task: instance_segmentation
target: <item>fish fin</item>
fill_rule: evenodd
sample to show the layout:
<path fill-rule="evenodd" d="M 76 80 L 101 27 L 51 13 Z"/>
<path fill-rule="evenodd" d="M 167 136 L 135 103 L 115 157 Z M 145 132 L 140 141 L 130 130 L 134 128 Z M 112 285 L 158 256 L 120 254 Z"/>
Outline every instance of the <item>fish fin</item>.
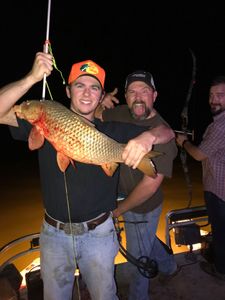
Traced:
<path fill-rule="evenodd" d="M 145 155 L 137 167 L 140 171 L 144 173 L 144 174 L 153 178 L 156 178 L 157 174 L 157 172 L 155 168 L 154 164 L 151 159 L 151 158 L 156 157 L 162 155 L 164 155 L 164 153 L 156 151 L 151 151 Z"/>
<path fill-rule="evenodd" d="M 57 152 L 57 163 L 59 167 L 59 168 L 62 172 L 66 172 L 65 171 L 70 163 L 70 159 L 66 156 L 63 154 L 59 152 Z"/>
<path fill-rule="evenodd" d="M 141 161 L 137 167 L 138 169 L 144 173 L 144 174 L 153 178 L 157 178 L 155 177 L 157 176 L 155 167 L 153 163 L 149 158 L 145 156 Z"/>
<path fill-rule="evenodd" d="M 35 150 L 40 148 L 44 143 L 45 138 L 44 137 L 39 131 L 36 127 L 33 127 L 31 130 L 28 140 L 29 149 L 31 150 Z"/>
<path fill-rule="evenodd" d="M 110 163 L 108 163 L 101 165 L 102 168 L 106 174 L 106 175 L 111 176 L 112 176 L 118 167 L 118 163 L 112 162 Z"/>
<path fill-rule="evenodd" d="M 70 160 L 70 162 L 74 168 L 75 170 L 76 168 L 75 161 L 74 160 Z"/>

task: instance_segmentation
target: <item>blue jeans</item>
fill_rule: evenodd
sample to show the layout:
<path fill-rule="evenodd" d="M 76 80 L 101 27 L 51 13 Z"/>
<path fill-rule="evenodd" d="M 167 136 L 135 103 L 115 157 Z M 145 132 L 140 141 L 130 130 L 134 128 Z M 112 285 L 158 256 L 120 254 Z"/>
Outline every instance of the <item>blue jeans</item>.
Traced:
<path fill-rule="evenodd" d="M 111 215 L 107 220 L 98 226 L 93 230 L 87 232 L 81 235 L 74 236 L 66 234 L 63 230 L 57 229 L 44 221 L 42 226 L 42 230 L 40 236 L 41 262 L 41 274 L 44 284 L 44 300 L 71 300 L 74 281 L 74 275 L 76 263 L 79 267 L 82 278 L 85 282 L 89 291 L 92 300 L 118 300 L 117 293 L 114 277 L 114 260 L 119 248 L 117 236 Z"/>
<path fill-rule="evenodd" d="M 225 201 L 219 198 L 214 194 L 210 192 L 205 191 L 204 193 L 204 197 L 208 213 L 209 221 L 211 224 L 212 235 L 212 239 L 213 257 L 215 266 L 218 272 L 225 274 Z"/>
<path fill-rule="evenodd" d="M 155 209 L 148 213 L 143 214 L 139 214 L 132 212 L 128 212 L 123 215 L 125 222 L 126 235 L 127 241 L 127 249 L 131 254 L 137 258 L 141 256 L 147 256 L 157 262 L 159 271 L 168 274 L 172 273 L 176 270 L 177 266 L 173 255 L 166 249 L 166 245 L 161 242 L 156 236 L 156 233 L 160 215 L 162 211 L 162 204 Z M 129 286 L 129 300 L 149 300 L 149 288 L 150 280 L 142 275 L 138 270 L 137 267 L 128 263 L 130 283 Z M 143 221 L 148 221 L 145 223 L 141 223 L 137 224 L 127 223 L 126 222 L 141 222 Z"/>

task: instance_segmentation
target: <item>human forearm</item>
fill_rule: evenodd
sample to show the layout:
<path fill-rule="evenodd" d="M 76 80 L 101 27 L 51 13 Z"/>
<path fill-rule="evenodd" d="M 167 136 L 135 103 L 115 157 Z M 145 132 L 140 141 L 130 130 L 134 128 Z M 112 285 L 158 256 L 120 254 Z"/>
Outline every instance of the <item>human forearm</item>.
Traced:
<path fill-rule="evenodd" d="M 162 182 L 164 177 L 162 174 L 158 174 L 156 178 L 152 178 L 147 176 L 144 176 L 142 180 L 141 180 L 127 197 L 123 201 L 119 201 L 117 209 L 113 212 L 114 216 L 117 217 L 126 212 L 134 208 L 135 207 L 140 205 L 153 196 L 153 195 L 159 187 Z"/>
<path fill-rule="evenodd" d="M 35 57 L 35 59 L 31 71 L 25 76 L 21 79 L 17 81 L 11 83 L 5 86 L 0 89 L 0 123 L 4 124 L 15 125 L 16 119 L 14 114 L 12 108 L 19 99 L 26 94 L 29 89 L 36 83 L 42 80 L 45 73 L 48 77 L 52 70 L 52 56 L 46 53 L 38 52 Z"/>
<path fill-rule="evenodd" d="M 169 127 L 163 124 L 158 126 L 154 128 L 152 128 L 149 132 L 155 137 L 154 142 L 154 144 L 161 144 L 168 143 L 171 139 L 175 138 L 175 134 L 173 130 Z"/>
<path fill-rule="evenodd" d="M 146 153 L 150 151 L 155 144 L 161 144 L 168 143 L 171 139 L 175 137 L 175 135 L 172 129 L 167 126 L 163 124 L 145 131 L 141 134 L 132 140 L 133 141 L 135 141 L 135 143 L 141 146 L 145 152 Z"/>
<path fill-rule="evenodd" d="M 135 169 L 138 165 L 143 157 L 150 151 L 152 150 L 153 145 L 161 143 L 166 143 L 170 141 L 174 136 L 173 130 L 164 125 L 159 125 L 159 126 L 152 129 L 147 130 L 142 133 L 135 138 L 130 140 L 126 146 L 122 155 L 122 157 L 125 163 L 126 164 L 131 167 Z"/>
<path fill-rule="evenodd" d="M 181 147 L 185 149 L 187 153 L 191 156 L 196 160 L 198 161 L 202 161 L 208 157 L 196 146 L 189 141 L 187 135 L 185 134 L 177 134 L 176 137 L 176 143 Z"/>
<path fill-rule="evenodd" d="M 190 156 L 192 156 L 195 160 L 200 161 L 202 161 L 206 159 L 207 157 L 197 146 L 193 145 L 190 141 L 186 140 L 185 139 L 185 143 L 183 143 L 183 147 L 187 152 Z"/>
<path fill-rule="evenodd" d="M 4 117 L 9 111 L 16 102 L 28 91 L 33 84 L 31 76 L 27 76 L 22 79 L 15 82 L 9 84 L 0 89 L 0 117 Z"/>

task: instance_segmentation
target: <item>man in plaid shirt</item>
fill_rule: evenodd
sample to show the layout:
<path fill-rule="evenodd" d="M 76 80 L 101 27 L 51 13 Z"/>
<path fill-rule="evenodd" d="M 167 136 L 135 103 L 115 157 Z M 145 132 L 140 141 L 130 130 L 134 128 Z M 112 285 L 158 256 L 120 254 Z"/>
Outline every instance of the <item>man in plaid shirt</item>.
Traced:
<path fill-rule="evenodd" d="M 211 224 L 212 236 L 213 263 L 203 262 L 200 263 L 200 267 L 209 274 L 215 277 L 225 281 L 225 185 L 224 181 L 225 177 L 225 76 L 219 76 L 214 79 L 210 85 L 209 100 L 209 104 L 211 108 L 213 119 L 212 123 L 208 126 L 198 147 L 192 144 L 184 134 L 178 134 L 176 138 L 178 145 L 182 147 L 196 160 L 202 162 L 203 178 L 204 197 L 208 213 L 209 220 Z"/>

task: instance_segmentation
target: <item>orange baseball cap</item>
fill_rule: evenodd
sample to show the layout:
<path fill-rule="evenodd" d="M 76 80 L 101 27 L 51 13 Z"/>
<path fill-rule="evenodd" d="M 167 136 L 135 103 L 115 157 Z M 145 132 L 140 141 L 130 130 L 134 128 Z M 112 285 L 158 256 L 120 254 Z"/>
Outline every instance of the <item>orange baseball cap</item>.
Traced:
<path fill-rule="evenodd" d="M 94 62 L 90 60 L 86 60 L 78 63 L 73 64 L 69 75 L 68 82 L 69 84 L 74 81 L 79 77 L 85 75 L 92 76 L 96 78 L 101 84 L 101 85 L 104 90 L 105 74 L 105 70 L 99 66 L 99 65 Z"/>

